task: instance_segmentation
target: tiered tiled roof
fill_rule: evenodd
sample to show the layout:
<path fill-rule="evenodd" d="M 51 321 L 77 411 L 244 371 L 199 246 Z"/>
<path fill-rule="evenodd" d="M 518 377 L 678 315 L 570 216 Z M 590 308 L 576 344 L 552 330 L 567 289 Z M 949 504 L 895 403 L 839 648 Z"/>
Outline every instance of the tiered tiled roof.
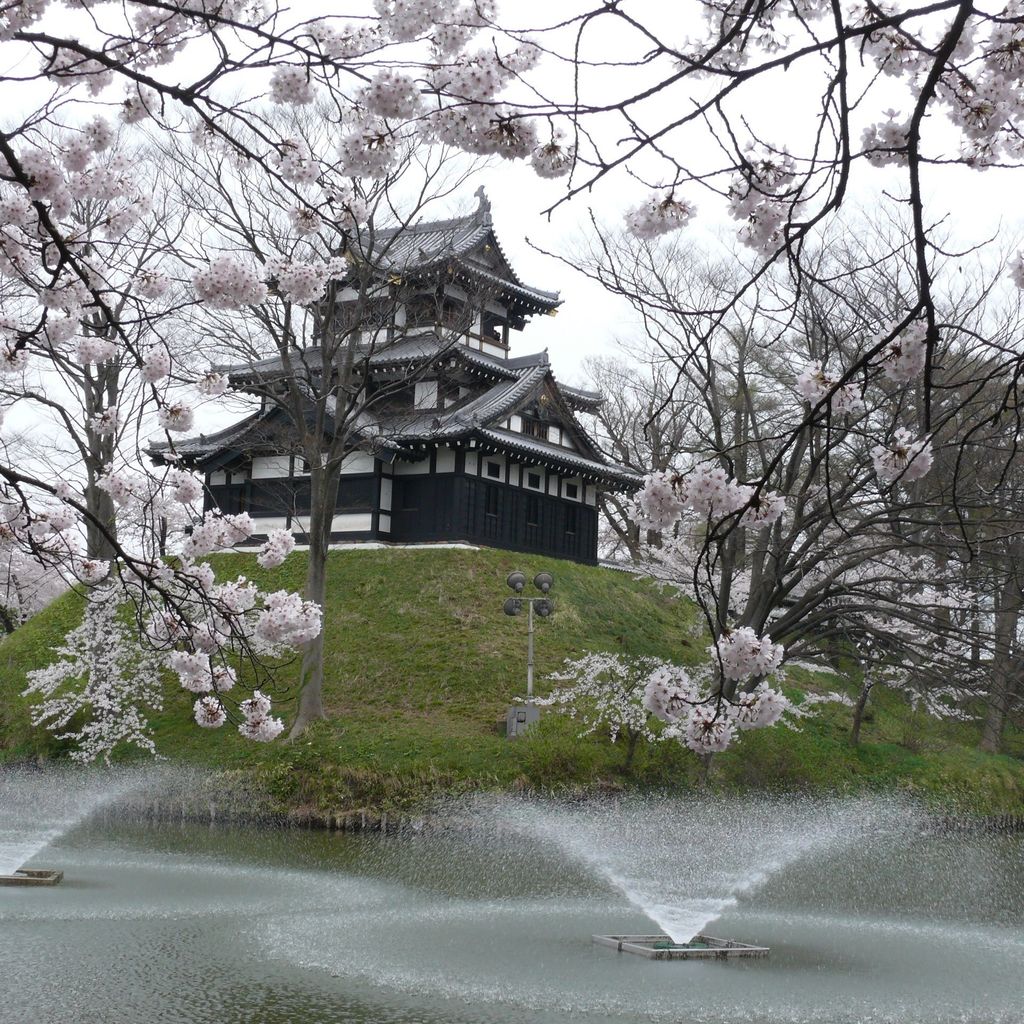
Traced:
<path fill-rule="evenodd" d="M 477 193 L 478 208 L 468 216 L 403 225 L 374 232 L 371 250 L 365 254 L 381 272 L 403 276 L 441 271 L 450 278 L 484 286 L 503 295 L 522 314 L 552 312 L 560 303 L 559 294 L 529 286 L 520 279 L 507 258 L 494 230 L 490 204 L 481 188 Z M 481 262 L 479 256 L 490 249 L 499 257 L 500 267 L 498 271 Z"/>
<path fill-rule="evenodd" d="M 367 372 L 370 380 L 398 369 L 412 382 L 428 374 L 432 362 L 456 360 L 475 382 L 474 393 L 443 409 L 380 411 L 368 406 L 352 426 L 353 441 L 362 448 L 400 458 L 419 459 L 432 444 L 455 444 L 520 454 L 529 460 L 625 487 L 639 485 L 637 474 L 608 462 L 574 414 L 578 411 L 594 412 L 602 402 L 600 394 L 559 384 L 553 376 L 546 351 L 516 358 L 503 358 L 443 338 L 437 330 L 427 327 L 368 353 Z M 376 233 L 372 254 L 381 272 L 402 278 L 437 274 L 448 280 L 465 277 L 499 292 L 515 316 L 552 311 L 560 304 L 558 294 L 526 286 L 511 267 L 494 232 L 490 205 L 481 189 L 477 209 L 469 216 L 409 225 Z M 208 467 L 264 448 L 278 418 L 272 410 L 253 415 L 222 431 L 176 442 L 175 452 L 186 461 Z M 572 446 L 553 444 L 508 430 L 509 419 L 537 400 L 544 401 L 571 439 Z M 260 394 L 286 372 L 280 355 L 245 364 L 219 368 L 235 388 Z M 290 353 L 291 364 L 314 378 L 322 371 L 323 350 L 313 346 Z M 153 457 L 164 462 L 168 445 L 153 445 Z"/>

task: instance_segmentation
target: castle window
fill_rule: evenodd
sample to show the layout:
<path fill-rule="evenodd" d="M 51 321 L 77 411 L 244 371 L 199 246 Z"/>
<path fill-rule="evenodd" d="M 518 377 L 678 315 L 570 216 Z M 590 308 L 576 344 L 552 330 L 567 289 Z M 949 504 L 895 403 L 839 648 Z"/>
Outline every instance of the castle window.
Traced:
<path fill-rule="evenodd" d="M 505 320 L 503 316 L 487 311 L 482 314 L 481 325 L 481 334 L 484 339 L 500 344 L 505 344 Z"/>
<path fill-rule="evenodd" d="M 565 483 L 565 496 L 570 499 L 574 500 L 578 500 L 578 485 L 571 483 Z"/>
<path fill-rule="evenodd" d="M 501 467 L 500 463 L 492 461 L 488 461 L 485 466 L 487 476 L 494 479 L 500 479 L 501 475 Z"/>
<path fill-rule="evenodd" d="M 566 507 L 566 521 L 565 530 L 566 534 L 576 534 L 578 523 L 578 510 L 574 507 Z"/>
<path fill-rule="evenodd" d="M 540 420 L 535 418 L 524 417 L 522 419 L 522 433 L 527 436 L 533 437 L 542 440 L 547 440 L 548 436 L 548 425 Z"/>
<path fill-rule="evenodd" d="M 526 487 L 536 490 L 541 490 L 543 485 L 541 474 L 538 472 L 528 472 L 526 475 Z"/>
<path fill-rule="evenodd" d="M 491 486 L 487 486 L 485 496 L 485 515 L 496 518 L 498 515 L 498 504 L 499 492 L 497 487 Z"/>

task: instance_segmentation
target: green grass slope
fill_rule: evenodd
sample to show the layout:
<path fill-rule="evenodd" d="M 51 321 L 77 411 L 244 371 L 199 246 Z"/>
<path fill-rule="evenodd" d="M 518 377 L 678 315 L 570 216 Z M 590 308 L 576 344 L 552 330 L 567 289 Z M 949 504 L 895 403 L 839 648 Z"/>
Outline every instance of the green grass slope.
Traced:
<path fill-rule="evenodd" d="M 692 755 L 671 742 L 640 749 L 630 773 L 623 769 L 624 747 L 598 735 L 579 740 L 574 722 L 549 713 L 531 736 L 509 743 L 497 729 L 509 702 L 525 690 L 526 622 L 501 613 L 510 569 L 554 572 L 556 615 L 537 624 L 537 686 L 565 660 L 589 650 L 653 655 L 689 664 L 704 657 L 703 643 L 693 639 L 694 608 L 671 591 L 621 572 L 486 549 L 393 549 L 332 552 L 326 617 L 325 701 L 328 717 L 295 743 L 253 744 L 228 727 L 211 733 L 191 723 L 191 695 L 168 683 L 164 709 L 152 718 L 158 749 L 163 756 L 231 771 L 258 782 L 279 808 L 321 819 L 368 809 L 373 812 L 408 810 L 429 797 L 483 788 L 613 788 L 625 785 L 687 788 L 698 784 L 699 767 Z M 850 709 L 829 706 L 799 732 L 778 728 L 747 734 L 735 748 L 715 758 L 709 784 L 722 789 L 842 791 L 900 789 L 932 801 L 984 813 L 1024 812 L 1024 762 L 1013 756 L 990 757 L 976 753 L 976 728 L 919 718 L 899 698 L 881 695 L 864 730 L 864 744 L 856 750 L 847 744 Z M 10 761 L 61 755 L 62 743 L 31 727 L 27 700 L 20 696 L 27 672 L 52 660 L 52 649 L 81 616 L 81 599 L 68 594 L 0 645 L 0 759 Z M 267 589 L 301 588 L 306 555 L 295 552 L 281 568 L 264 572 L 249 554 L 217 556 L 219 576 L 247 575 Z M 298 664 L 283 667 L 273 689 L 276 712 L 290 715 Z M 843 680 L 796 671 L 790 680 L 795 690 L 844 688 Z M 1010 748 L 1022 753 L 1016 734 Z"/>

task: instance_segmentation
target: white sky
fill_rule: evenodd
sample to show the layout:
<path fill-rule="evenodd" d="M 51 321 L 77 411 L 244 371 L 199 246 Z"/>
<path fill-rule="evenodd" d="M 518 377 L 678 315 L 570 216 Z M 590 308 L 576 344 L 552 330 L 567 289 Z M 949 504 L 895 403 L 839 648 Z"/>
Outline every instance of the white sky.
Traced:
<path fill-rule="evenodd" d="M 472 190 L 484 183 L 492 203 L 498 235 L 521 277 L 532 285 L 561 292 L 564 303 L 556 317 L 536 317 L 514 341 L 513 355 L 548 347 L 556 374 L 567 382 L 582 383 L 581 363 L 589 355 L 616 353 L 616 341 L 636 334 L 636 326 L 628 306 L 561 262 L 541 255 L 528 245 L 527 239 L 548 250 L 566 252 L 580 244 L 588 229 L 591 214 L 612 226 L 620 224 L 624 211 L 647 195 L 647 187 L 619 172 L 558 209 L 549 220 L 541 212 L 563 193 L 565 180 L 541 181 L 525 165 L 500 162 L 472 180 L 458 205 L 472 207 Z M 1010 235 L 1020 228 L 1020 192 L 1010 172 L 973 172 L 962 169 L 930 169 L 925 173 L 933 220 L 949 213 L 954 245 L 964 248 L 996 233 L 1004 221 Z M 796 152 L 821 93 L 814 78 L 794 71 L 776 74 L 743 94 L 742 113 L 759 132 L 778 145 L 790 145 Z M 650 23 L 654 21 L 665 39 L 677 44 L 701 28 L 695 4 L 686 0 L 658 3 L 653 0 L 626 0 L 623 7 Z M 599 0 L 504 0 L 502 13 L 505 23 L 536 27 L 597 6 Z M 717 201 L 703 194 L 685 192 L 702 210 L 701 226 L 686 229 L 696 242 L 722 254 L 728 251 L 716 238 L 732 239 L 736 228 Z M 612 19 L 601 17 L 587 36 L 589 54 L 613 62 L 642 52 Z M 875 170 L 862 162 L 850 191 L 850 203 L 871 207 L 880 202 L 883 189 L 897 186 L 893 172 Z M 583 76 L 585 95 L 604 101 L 622 95 L 637 76 L 631 69 L 605 68 Z M 672 138 L 671 149 L 693 167 L 715 166 L 718 156 L 706 136 L 690 134 Z M 676 92 L 651 100 L 638 114 L 647 126 L 678 117 L 688 101 L 684 93 Z M 563 98 L 570 96 L 566 66 L 547 60 L 536 77 L 544 89 Z M 368 0 L 343 5 L 332 2 L 301 0 L 294 7 L 298 13 L 323 15 L 356 13 L 371 8 Z M 882 105 L 906 110 L 906 98 L 886 82 L 888 102 L 873 101 L 866 106 L 865 121 L 877 120 Z M 598 137 L 611 148 L 622 134 L 621 123 L 604 120 L 595 127 Z M 654 183 L 659 183 L 660 170 L 646 162 L 637 167 Z M 211 412 L 201 414 L 199 427 L 211 430 L 216 424 Z M 931 129 L 939 141 L 947 135 L 937 117 Z M 549 38 L 567 53 L 568 37 L 555 35 Z"/>

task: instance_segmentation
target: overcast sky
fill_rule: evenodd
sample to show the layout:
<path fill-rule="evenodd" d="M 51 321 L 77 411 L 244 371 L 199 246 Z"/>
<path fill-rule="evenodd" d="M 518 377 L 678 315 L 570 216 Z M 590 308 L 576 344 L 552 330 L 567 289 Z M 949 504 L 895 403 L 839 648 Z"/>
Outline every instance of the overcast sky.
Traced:
<path fill-rule="evenodd" d="M 624 212 L 647 195 L 650 189 L 621 172 L 599 183 L 594 190 L 558 207 L 549 219 L 542 212 L 564 194 L 565 180 L 542 181 L 526 165 L 497 161 L 468 184 L 457 205 L 469 210 L 474 205 L 473 190 L 484 183 L 492 203 L 498 236 L 521 277 L 532 285 L 561 292 L 564 303 L 556 317 L 536 317 L 513 341 L 513 355 L 548 348 L 557 375 L 566 382 L 583 383 L 582 362 L 589 355 L 616 353 L 616 341 L 637 336 L 637 326 L 628 306 L 559 261 L 538 253 L 527 240 L 544 250 L 567 253 L 585 243 L 592 215 L 613 227 L 621 224 Z M 927 169 L 925 179 L 933 221 L 947 214 L 953 244 L 967 249 L 1004 228 L 1004 238 L 1019 233 L 1021 199 L 1010 172 L 974 172 L 959 168 Z M 743 96 L 741 113 L 763 136 L 798 152 L 821 94 L 815 78 L 797 69 L 771 76 Z M 686 196 L 700 206 L 700 221 L 685 230 L 698 260 L 704 250 L 720 256 L 734 248 L 736 224 L 729 219 L 720 202 L 698 191 Z M 636 0 L 625 7 L 653 23 L 664 38 L 676 44 L 701 30 L 694 3 Z M 505 0 L 502 15 L 519 26 L 544 26 L 552 16 L 567 20 L 573 13 L 597 7 L 597 0 Z M 642 54 L 643 48 L 623 34 L 620 23 L 602 16 L 586 36 L 587 54 L 596 59 L 618 63 Z M 635 82 L 650 81 L 648 70 L 639 76 L 631 68 L 607 67 L 585 73 L 581 83 L 587 97 L 602 102 L 628 94 Z M 850 204 L 873 208 L 883 201 L 885 191 L 900 191 L 895 173 L 874 169 L 861 162 L 850 188 Z M 696 168 L 711 167 L 720 158 L 705 135 L 670 136 L 669 147 Z M 648 126 L 678 117 L 688 98 L 678 90 L 651 100 L 638 114 Z M 568 66 L 548 58 L 535 77 L 547 94 L 567 99 L 571 94 Z M 329 0 L 298 0 L 297 14 L 336 14 L 370 12 L 369 0 L 340 6 Z M 878 100 L 865 105 L 865 120 L 877 120 L 882 106 L 906 109 L 909 100 L 888 79 Z M 623 133 L 621 123 L 608 119 L 590 126 L 610 153 Z M 569 35 L 540 33 L 539 41 L 563 52 L 571 52 Z M 633 165 L 652 183 L 659 183 L 659 168 L 649 162 Z M 939 116 L 927 128 L 937 143 L 950 135 Z M 217 425 L 214 409 L 202 413 L 199 425 L 208 430 Z"/>

